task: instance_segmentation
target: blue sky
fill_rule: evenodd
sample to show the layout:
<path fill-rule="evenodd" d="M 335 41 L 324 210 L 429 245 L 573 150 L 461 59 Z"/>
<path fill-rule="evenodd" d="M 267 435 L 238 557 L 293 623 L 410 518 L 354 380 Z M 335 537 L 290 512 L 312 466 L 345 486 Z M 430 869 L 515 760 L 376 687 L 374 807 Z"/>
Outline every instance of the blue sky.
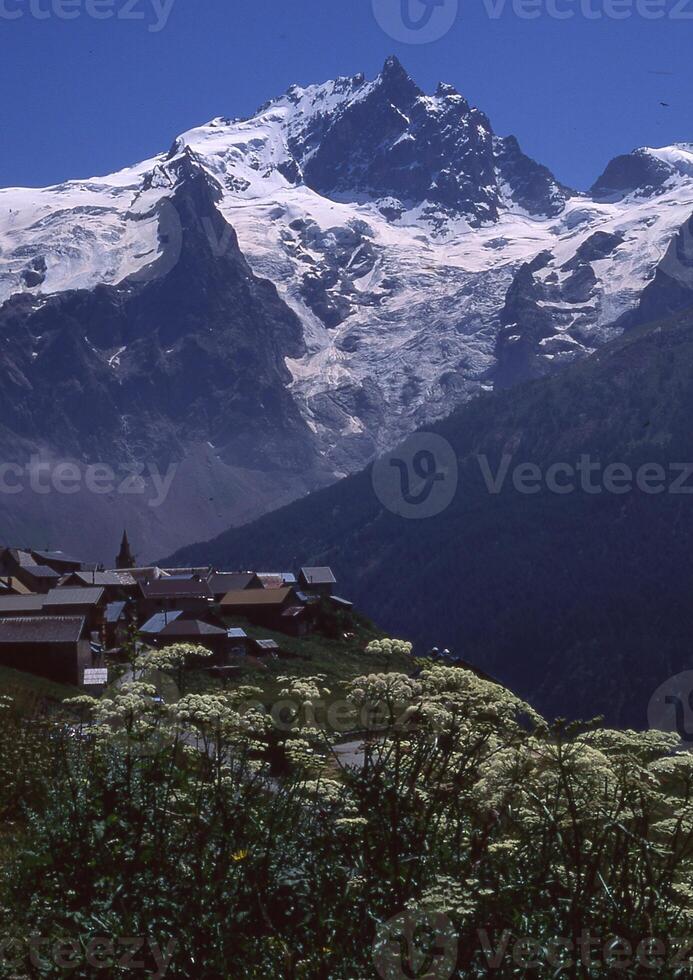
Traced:
<path fill-rule="evenodd" d="M 370 0 L 0 0 L 0 129 L 4 151 L 0 155 L 0 185 L 42 185 L 112 171 L 169 147 L 175 135 L 216 115 L 245 115 L 292 84 L 322 81 L 338 74 L 377 73 L 388 54 L 395 53 L 421 86 L 430 91 L 440 79 L 454 84 L 471 102 L 487 112 L 497 134 L 515 133 L 525 151 L 550 167 L 561 180 L 581 189 L 590 185 L 611 157 L 634 147 L 693 140 L 693 0 L 650 0 L 665 5 L 663 18 L 646 20 L 634 6 L 648 0 L 552 0 L 563 10 L 575 9 L 571 18 L 559 20 L 547 13 L 547 0 L 533 0 L 539 15 L 530 19 L 516 14 L 509 0 L 498 18 L 488 15 L 492 0 L 462 0 L 454 25 L 440 41 L 415 45 L 397 42 L 377 25 Z M 623 3 L 624 19 L 585 17 L 579 3 L 597 11 L 606 3 Z M 87 4 L 96 2 L 120 16 L 99 20 L 88 14 Z M 158 12 L 161 3 L 173 3 L 166 24 Z M 145 19 L 125 19 L 126 6 Z M 58 17 L 62 3 L 73 18 Z"/>

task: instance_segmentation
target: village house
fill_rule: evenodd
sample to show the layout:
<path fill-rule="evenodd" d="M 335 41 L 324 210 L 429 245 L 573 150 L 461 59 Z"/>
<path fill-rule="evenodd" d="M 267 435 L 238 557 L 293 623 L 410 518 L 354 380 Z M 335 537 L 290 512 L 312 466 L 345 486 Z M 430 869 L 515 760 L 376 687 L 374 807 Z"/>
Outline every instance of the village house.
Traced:
<path fill-rule="evenodd" d="M 79 588 L 97 587 L 103 589 L 108 603 L 135 597 L 138 593 L 138 583 L 130 572 L 117 570 L 111 571 L 94 570 L 90 571 L 77 571 L 66 576 L 61 582 L 61 586 L 67 586 Z"/>
<path fill-rule="evenodd" d="M 61 577 L 60 573 L 47 565 L 37 563 L 30 552 L 19 549 L 6 548 L 0 555 L 0 575 L 16 577 L 27 589 L 34 593 L 45 593 L 58 584 Z"/>
<path fill-rule="evenodd" d="M 106 604 L 106 599 L 104 590 L 100 588 L 71 588 L 67 587 L 52 589 L 44 598 L 44 614 L 51 616 L 79 616 L 85 619 L 89 631 L 101 633 L 103 628 Z"/>
<path fill-rule="evenodd" d="M 164 647 L 174 644 L 184 643 L 204 647 L 214 655 L 212 659 L 204 661 L 207 665 L 222 664 L 226 662 L 230 645 L 225 627 L 219 627 L 197 619 L 189 620 L 182 618 L 178 618 L 163 628 L 154 639 L 154 646 Z"/>
<path fill-rule="evenodd" d="M 11 618 L 27 616 L 39 615 L 43 614 L 45 595 L 35 594 L 29 594 L 27 595 L 16 595 L 0 596 L 0 617 L 5 618 Z"/>
<path fill-rule="evenodd" d="M 332 596 L 337 581 L 330 567 L 304 567 L 300 569 L 299 578 L 299 586 L 306 592 L 326 597 Z"/>
<path fill-rule="evenodd" d="M 44 594 L 14 595 L 0 596 L 0 617 L 6 618 L 31 617 L 51 618 L 68 616 L 72 617 L 77 616 L 85 620 L 89 631 L 100 632 L 103 625 L 105 606 L 104 592 L 100 589 L 87 589 L 55 588 Z"/>
<path fill-rule="evenodd" d="M 61 576 L 74 572 L 82 571 L 86 566 L 86 563 L 78 559 L 69 556 L 61 551 L 38 551 L 31 549 L 30 555 L 38 565 L 43 565 L 51 568 Z"/>
<path fill-rule="evenodd" d="M 139 584 L 138 611 L 140 622 L 144 622 L 157 612 L 169 610 L 181 610 L 203 616 L 210 612 L 214 601 L 214 596 L 206 581 L 191 579 L 181 579 L 170 577 L 163 577 L 155 580 L 144 579 Z"/>
<path fill-rule="evenodd" d="M 268 589 L 274 589 L 283 588 L 288 586 L 295 587 L 297 583 L 295 575 L 291 572 L 258 572 L 257 576 L 263 588 Z"/>
<path fill-rule="evenodd" d="M 248 635 L 243 629 L 236 627 L 227 628 L 227 633 L 229 641 L 229 655 L 232 657 L 243 657 L 247 656 L 249 652 L 250 642 Z"/>
<path fill-rule="evenodd" d="M 134 611 L 130 612 L 131 603 L 122 600 L 114 602 L 109 602 L 106 607 L 104 617 L 104 640 L 106 648 L 111 650 L 122 646 L 126 642 Z"/>
<path fill-rule="evenodd" d="M 249 590 L 229 592 L 221 601 L 220 610 L 222 617 L 228 622 L 234 618 L 242 617 L 255 625 L 294 635 L 299 635 L 304 626 L 304 610 L 297 602 L 293 588 L 285 587 L 273 589 Z M 300 610 L 300 614 L 295 610 Z"/>
<path fill-rule="evenodd" d="M 25 617 L 15 618 L 0 618 L 0 665 L 40 676 L 55 682 L 77 686 L 83 685 L 85 670 L 95 665 L 85 620 L 79 616 L 69 617 Z"/>
<path fill-rule="evenodd" d="M 279 656 L 280 650 L 279 644 L 274 639 L 255 639 L 252 644 L 252 652 L 257 657 L 275 657 Z"/>
<path fill-rule="evenodd" d="M 212 615 L 208 615 L 202 620 L 180 610 L 166 610 L 155 614 L 139 628 L 138 632 L 142 640 L 148 645 L 159 648 L 181 643 L 186 643 L 202 646 L 211 651 L 214 656 L 211 660 L 205 662 L 210 665 L 226 663 L 233 644 L 229 636 L 229 632 L 222 622 Z"/>
<path fill-rule="evenodd" d="M 165 610 L 154 614 L 136 630 L 139 635 L 148 640 L 152 640 L 156 638 L 165 627 L 183 615 L 183 610 Z"/>
<path fill-rule="evenodd" d="M 248 589 L 261 589 L 263 585 L 258 575 L 253 572 L 215 572 L 210 574 L 207 580 L 208 585 L 214 596 L 216 602 L 220 602 L 227 593 L 234 591 L 244 591 Z"/>

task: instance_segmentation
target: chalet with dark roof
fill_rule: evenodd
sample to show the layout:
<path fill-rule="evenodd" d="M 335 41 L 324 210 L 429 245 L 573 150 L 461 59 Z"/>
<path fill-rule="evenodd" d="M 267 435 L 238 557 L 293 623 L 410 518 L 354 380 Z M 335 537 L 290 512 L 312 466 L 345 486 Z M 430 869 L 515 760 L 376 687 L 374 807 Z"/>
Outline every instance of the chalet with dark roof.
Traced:
<path fill-rule="evenodd" d="M 305 623 L 304 609 L 297 601 L 293 587 L 235 591 L 227 594 L 220 603 L 221 614 L 227 622 L 238 617 L 246 619 L 253 624 L 292 635 L 302 635 Z"/>
<path fill-rule="evenodd" d="M 85 618 L 90 631 L 101 632 L 104 624 L 105 609 L 107 604 L 106 595 L 104 589 L 97 587 L 80 588 L 68 587 L 54 588 L 45 596 L 44 607 L 44 614 L 55 616 L 73 616 L 78 615 Z"/>
<path fill-rule="evenodd" d="M 181 579 L 169 577 L 163 577 L 155 580 L 144 580 L 139 583 L 138 609 L 140 620 L 145 621 L 158 612 L 177 609 L 203 616 L 210 611 L 215 597 L 206 581 L 194 579 Z"/>
<path fill-rule="evenodd" d="M 62 575 L 47 565 L 37 563 L 30 552 L 19 549 L 6 548 L 0 556 L 0 572 L 4 576 L 14 576 L 28 589 L 34 593 L 45 593 L 51 588 L 57 585 Z"/>
<path fill-rule="evenodd" d="M 209 650 L 215 656 L 211 661 L 205 661 L 208 665 L 225 663 L 232 645 L 225 625 L 212 614 L 207 614 L 204 620 L 179 610 L 156 612 L 138 631 L 142 639 L 147 645 L 160 648 L 179 643 L 186 643 L 202 646 Z"/>
<path fill-rule="evenodd" d="M 80 588 L 97 587 L 104 590 L 108 602 L 115 602 L 136 596 L 138 592 L 138 583 L 130 572 L 122 570 L 106 571 L 79 571 L 71 574 L 61 581 L 61 585 Z"/>
<path fill-rule="evenodd" d="M 38 551 L 32 549 L 30 553 L 36 564 L 46 566 L 52 569 L 61 575 L 64 575 L 82 570 L 85 566 L 85 563 L 79 559 L 72 557 L 61 551 Z"/>
<path fill-rule="evenodd" d="M 84 670 L 95 666 L 85 620 L 80 616 L 70 617 L 38 617 L 0 618 L 0 665 L 44 677 L 55 682 L 77 686 L 83 684 Z"/>
<path fill-rule="evenodd" d="M 27 616 L 42 615 L 44 607 L 45 595 L 35 594 L 17 595 L 0 596 L 0 617 L 5 618 L 25 617 Z"/>
<path fill-rule="evenodd" d="M 256 573 L 252 572 L 237 572 L 233 573 L 225 572 L 212 572 L 207 580 L 209 587 L 213 594 L 216 601 L 220 602 L 227 593 L 234 591 L 243 591 L 247 589 L 259 589 L 263 587 L 260 579 Z"/>

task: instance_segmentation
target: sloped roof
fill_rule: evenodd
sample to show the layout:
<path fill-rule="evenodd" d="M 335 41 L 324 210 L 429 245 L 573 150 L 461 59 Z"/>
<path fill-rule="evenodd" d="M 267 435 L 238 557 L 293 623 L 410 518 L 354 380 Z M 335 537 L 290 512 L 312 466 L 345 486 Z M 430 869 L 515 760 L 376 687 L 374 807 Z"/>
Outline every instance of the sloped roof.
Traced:
<path fill-rule="evenodd" d="M 117 623 L 123 612 L 127 603 L 124 601 L 119 601 L 117 602 L 109 603 L 106 607 L 106 614 L 105 616 L 106 622 L 110 624 Z"/>
<path fill-rule="evenodd" d="M 258 572 L 257 575 L 262 583 L 264 588 L 273 589 L 296 584 L 296 576 L 291 572 Z"/>
<path fill-rule="evenodd" d="M 175 611 L 171 611 L 156 613 L 139 628 L 139 633 L 153 634 L 159 634 L 165 627 L 173 622 L 184 613 L 181 609 Z"/>
<path fill-rule="evenodd" d="M 45 595 L 9 595 L 0 597 L 0 617 L 5 613 L 16 612 L 26 612 L 28 616 L 33 612 L 41 612 L 45 599 Z"/>
<path fill-rule="evenodd" d="M 43 643 L 49 648 L 50 644 L 76 642 L 81 638 L 84 628 L 84 619 L 80 617 L 18 617 L 9 619 L 0 618 L 0 645 L 13 645 Z"/>
<path fill-rule="evenodd" d="M 76 572 L 72 574 L 87 586 L 110 587 L 133 586 L 137 583 L 135 579 L 128 571 L 112 570 L 114 571 Z"/>
<path fill-rule="evenodd" d="M 167 573 L 157 566 L 141 566 L 143 567 L 129 568 L 126 570 L 129 575 L 139 582 L 145 579 L 149 579 L 152 580 L 169 577 Z"/>
<path fill-rule="evenodd" d="M 341 607 L 346 608 L 353 608 L 353 603 L 350 601 L 338 596 L 332 596 L 330 598 L 332 603 Z"/>
<path fill-rule="evenodd" d="M 199 567 L 167 568 L 160 569 L 167 575 L 176 578 L 192 578 L 196 576 L 207 579 L 211 571 L 210 566 L 203 566 Z"/>
<path fill-rule="evenodd" d="M 47 566 L 34 563 L 22 563 L 21 566 L 23 572 L 37 578 L 52 578 L 58 580 L 61 576 L 61 574 Z"/>
<path fill-rule="evenodd" d="M 275 640 L 271 639 L 258 639 L 254 641 L 257 648 L 264 650 L 275 650 L 279 649 L 279 645 Z"/>
<path fill-rule="evenodd" d="M 19 565 L 23 567 L 27 565 L 36 565 L 36 563 L 30 552 L 22 549 L 10 548 L 8 550 L 11 556 L 17 561 Z"/>
<path fill-rule="evenodd" d="M 45 595 L 31 595 L 7 596 L 0 597 L 0 617 L 7 613 L 14 612 L 25 612 L 30 615 L 33 612 L 40 612 L 44 606 Z"/>
<path fill-rule="evenodd" d="M 288 608 L 282 613 L 282 617 L 293 618 L 298 617 L 305 613 L 305 608 L 302 606 L 293 606 Z"/>
<path fill-rule="evenodd" d="M 83 588 L 77 587 L 65 587 L 51 589 L 46 596 L 44 605 L 47 607 L 54 606 L 64 606 L 71 605 L 78 606 L 97 605 L 102 599 L 104 595 L 104 589 L 96 587 L 87 587 Z"/>
<path fill-rule="evenodd" d="M 171 637 L 175 636 L 184 637 L 207 636 L 227 636 L 226 630 L 203 622 L 199 620 L 188 620 L 179 619 L 169 624 L 163 629 L 159 635 L 165 637 Z"/>
<path fill-rule="evenodd" d="M 75 558 L 61 551 L 40 551 L 32 549 L 31 554 L 37 561 L 40 564 L 47 561 L 54 561 L 59 563 L 72 564 L 83 566 L 84 562 L 80 559 Z"/>
<path fill-rule="evenodd" d="M 225 594 L 231 591 L 241 591 L 247 589 L 250 584 L 256 577 L 255 573 L 249 572 L 228 573 L 222 572 L 212 574 L 208 580 L 209 588 L 216 594 Z"/>
<path fill-rule="evenodd" d="M 293 591 L 291 587 L 286 587 L 275 589 L 252 589 L 240 591 L 231 591 L 221 600 L 221 605 L 228 608 L 241 607 L 281 606 L 289 597 Z"/>
<path fill-rule="evenodd" d="M 170 597 L 192 597 L 213 598 L 213 595 L 206 581 L 200 581 L 192 579 L 182 579 L 167 577 L 148 582 L 139 581 L 140 589 L 145 598 Z"/>
<path fill-rule="evenodd" d="M 336 584 L 336 579 L 330 567 L 325 566 L 321 567 L 308 567 L 301 568 L 301 576 L 306 583 L 312 585 L 321 585 Z"/>

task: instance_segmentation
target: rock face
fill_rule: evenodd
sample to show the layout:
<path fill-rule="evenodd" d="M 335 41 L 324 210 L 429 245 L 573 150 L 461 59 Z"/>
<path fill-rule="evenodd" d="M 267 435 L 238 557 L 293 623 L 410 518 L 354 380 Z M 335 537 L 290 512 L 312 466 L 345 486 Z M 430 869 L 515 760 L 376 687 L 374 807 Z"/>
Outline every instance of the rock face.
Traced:
<path fill-rule="evenodd" d="M 428 98 L 415 84 L 395 57 L 388 60 L 376 83 L 367 83 L 359 77 L 352 80 L 353 97 L 347 100 L 327 123 L 322 118 L 320 138 L 316 143 L 314 129 L 291 139 L 289 146 L 302 167 L 305 185 L 328 197 L 382 199 L 393 198 L 402 211 L 421 206 L 431 219 L 441 221 L 446 216 L 464 216 L 473 227 L 496 218 L 509 200 L 536 215 L 558 215 L 570 192 L 559 184 L 548 171 L 523 155 L 515 138 L 495 139 L 488 117 L 468 103 L 452 86 L 440 84 L 434 96 Z"/>
<path fill-rule="evenodd" d="M 644 150 L 637 150 L 632 153 L 618 156 L 611 161 L 605 170 L 592 187 L 592 193 L 595 198 L 609 198 L 620 199 L 635 192 L 648 195 L 656 194 L 662 187 L 670 175 L 670 169 L 661 161 Z"/>
<path fill-rule="evenodd" d="M 693 151 L 690 145 L 639 150 L 610 164 L 589 195 L 572 192 L 522 152 L 516 139 L 495 134 L 487 117 L 448 84 L 427 95 L 392 57 L 373 81 L 358 75 L 304 88 L 295 86 L 247 119 L 218 118 L 177 138 L 168 152 L 118 173 L 43 189 L 0 189 L 0 452 L 10 466 L 105 463 L 146 474 L 152 465 L 176 472 L 165 501 L 153 509 L 140 495 L 119 493 L 0 493 L 2 536 L 16 543 L 80 550 L 86 538 L 110 562 L 126 522 L 141 558 L 156 556 L 190 540 L 206 538 L 356 470 L 370 458 L 479 393 L 551 373 L 592 351 L 630 326 L 681 308 L 688 301 L 689 220 L 693 211 Z"/>
<path fill-rule="evenodd" d="M 123 474 L 177 467 L 193 447 L 208 447 L 218 471 L 271 473 L 276 485 L 270 506 L 302 487 L 306 489 L 326 480 L 309 431 L 287 389 L 290 378 L 285 358 L 301 356 L 305 349 L 300 321 L 278 296 L 275 286 L 254 276 L 239 249 L 236 237 L 217 209 L 220 189 L 187 151 L 162 164 L 156 177 L 170 180 L 171 195 L 156 202 L 163 234 L 160 258 L 116 285 L 61 292 L 39 299 L 28 293 L 14 295 L 0 310 L 0 334 L 7 339 L 1 362 L 0 415 L 16 443 L 13 459 L 25 466 L 38 451 L 56 466 L 62 461 L 105 462 Z M 204 501 L 190 499 L 187 513 L 169 513 L 159 522 L 158 533 L 175 540 L 180 532 L 180 520 L 206 531 L 196 516 L 216 512 L 209 497 L 215 482 L 212 478 Z M 108 533 L 115 534 L 122 520 L 140 521 L 114 493 L 109 502 L 115 504 L 116 518 Z M 12 500 L 21 509 L 27 493 Z M 172 535 L 161 528 L 171 521 L 175 530 Z M 90 514 L 89 497 L 81 503 Z"/>

